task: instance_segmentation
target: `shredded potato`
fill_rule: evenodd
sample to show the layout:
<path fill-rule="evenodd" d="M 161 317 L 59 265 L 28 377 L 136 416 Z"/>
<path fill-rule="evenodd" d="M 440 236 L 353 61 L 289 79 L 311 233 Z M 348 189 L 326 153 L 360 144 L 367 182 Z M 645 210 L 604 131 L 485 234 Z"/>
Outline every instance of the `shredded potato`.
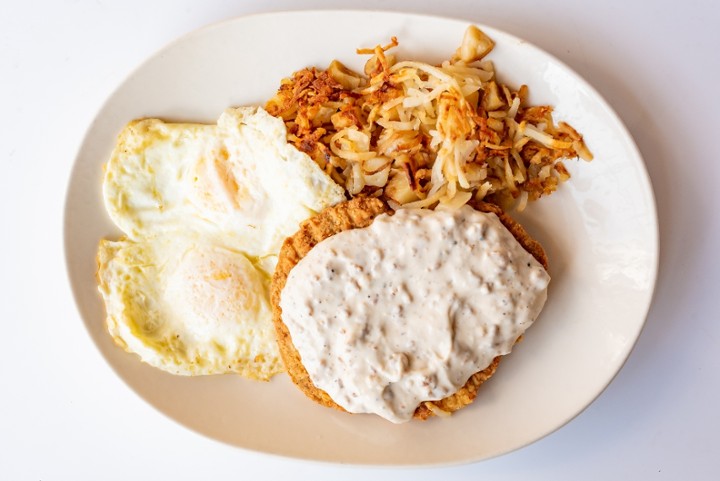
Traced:
<path fill-rule="evenodd" d="M 446 418 L 451 416 L 453 412 L 449 411 L 446 411 L 440 408 L 439 406 L 432 402 L 428 401 L 427 400 L 424 404 L 433 414 L 439 417 Z"/>
<path fill-rule="evenodd" d="M 524 85 L 515 90 L 496 81 L 493 63 L 482 59 L 492 50 L 494 42 L 472 25 L 466 32 L 462 44 L 452 58 L 438 66 L 416 61 L 397 61 L 386 52 L 399 44 L 393 36 L 389 45 L 357 50 L 359 54 L 370 54 L 362 75 L 352 71 L 335 59 L 326 70 L 304 69 L 283 80 L 277 94 L 266 105 L 267 112 L 284 120 L 288 129 L 288 140 L 308 154 L 352 196 L 369 195 L 383 198 L 391 207 L 458 208 L 473 198 L 495 203 L 506 209 L 524 209 L 527 203 L 555 191 L 559 183 L 570 177 L 561 159 L 579 157 L 590 162 L 592 154 L 577 131 L 565 122 L 554 123 L 551 106 L 528 106 L 528 88 Z"/>

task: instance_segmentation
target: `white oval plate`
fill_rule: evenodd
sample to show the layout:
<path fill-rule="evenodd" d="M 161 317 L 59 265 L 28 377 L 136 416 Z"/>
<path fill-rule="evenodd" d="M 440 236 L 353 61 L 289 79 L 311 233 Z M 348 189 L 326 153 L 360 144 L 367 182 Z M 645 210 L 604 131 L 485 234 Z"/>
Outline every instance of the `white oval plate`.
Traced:
<path fill-rule="evenodd" d="M 397 36 L 400 42 L 398 57 L 438 62 L 449 57 L 457 47 L 468 24 L 462 21 L 396 13 L 323 11 L 268 14 L 235 19 L 193 32 L 160 51 L 132 73 L 108 100 L 92 123 L 76 160 L 67 195 L 65 230 L 67 264 L 79 311 L 95 343 L 115 371 L 137 393 L 164 414 L 199 433 L 242 448 L 298 458 L 358 464 L 433 465 L 481 460 L 520 448 L 559 428 L 587 407 L 611 381 L 628 356 L 644 324 L 654 288 L 658 256 L 657 220 L 651 186 L 640 153 L 618 117 L 593 88 L 558 60 L 526 42 L 492 28 L 480 26 L 498 43 L 491 56 L 503 82 L 530 85 L 531 102 L 555 105 L 557 120 L 567 120 L 582 132 L 596 159 L 591 163 L 568 161 L 573 178 L 552 196 L 534 204 L 518 218 L 547 249 L 553 278 L 549 300 L 539 320 L 482 390 L 474 404 L 449 418 L 395 425 L 369 415 L 350 415 L 322 407 L 306 399 L 283 374 L 265 384 L 230 375 L 189 378 L 171 376 L 148 366 L 114 345 L 104 326 L 104 309 L 96 288 L 94 259 L 99 239 L 120 235 L 105 213 L 101 195 L 102 167 L 113 147 L 116 135 L 128 120 L 150 116 L 173 120 L 213 122 L 227 106 L 262 104 L 273 95 L 281 79 L 308 65 L 323 67 L 336 58 L 359 70 L 363 62 L 355 53 L 356 47 L 371 47 Z"/>

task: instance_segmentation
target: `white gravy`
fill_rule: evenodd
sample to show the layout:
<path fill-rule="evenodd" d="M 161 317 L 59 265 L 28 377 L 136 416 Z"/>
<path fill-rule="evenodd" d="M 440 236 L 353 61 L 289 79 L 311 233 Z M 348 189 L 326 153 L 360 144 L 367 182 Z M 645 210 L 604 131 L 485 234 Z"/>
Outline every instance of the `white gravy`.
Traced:
<path fill-rule="evenodd" d="M 457 391 L 471 375 L 486 368 L 496 356 L 509 353 L 517 338 L 534 322 L 545 302 L 550 278 L 540 263 L 520 245 L 494 214 L 480 213 L 467 206 L 455 211 L 399 210 L 392 216 L 382 214 L 367 228 L 344 231 L 319 243 L 291 270 L 281 297 L 282 316 L 313 383 L 350 413 L 374 413 L 396 423 L 408 421 L 420 402 L 441 399 Z"/>

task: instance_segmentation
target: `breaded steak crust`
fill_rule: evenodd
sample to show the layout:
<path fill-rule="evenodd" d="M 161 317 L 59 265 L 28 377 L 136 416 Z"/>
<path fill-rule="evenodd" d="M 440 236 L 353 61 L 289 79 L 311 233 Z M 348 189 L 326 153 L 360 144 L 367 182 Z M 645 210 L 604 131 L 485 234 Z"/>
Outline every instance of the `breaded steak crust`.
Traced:
<path fill-rule="evenodd" d="M 298 231 L 292 236 L 285 240 L 280 252 L 278 263 L 273 276 L 271 288 L 271 298 L 273 317 L 280 353 L 288 373 L 295 384 L 312 400 L 326 406 L 343 410 L 328 394 L 313 384 L 292 341 L 289 331 L 283 322 L 280 301 L 281 294 L 291 270 L 313 247 L 321 241 L 345 230 L 368 227 L 378 215 L 385 213 L 392 214 L 392 210 L 380 200 L 374 198 L 358 197 L 331 207 L 302 223 Z M 474 400 L 481 385 L 494 374 L 500 360 L 498 355 L 487 368 L 471 376 L 463 387 L 453 394 L 441 400 L 421 403 L 415 411 L 414 418 L 423 420 L 438 413 L 450 413 L 456 411 L 469 404 Z M 495 205 L 481 202 L 469 203 L 478 211 L 495 213 L 504 225 L 527 251 L 531 254 L 547 269 L 547 258 L 540 244 L 529 236 L 520 224 L 516 222 Z"/>

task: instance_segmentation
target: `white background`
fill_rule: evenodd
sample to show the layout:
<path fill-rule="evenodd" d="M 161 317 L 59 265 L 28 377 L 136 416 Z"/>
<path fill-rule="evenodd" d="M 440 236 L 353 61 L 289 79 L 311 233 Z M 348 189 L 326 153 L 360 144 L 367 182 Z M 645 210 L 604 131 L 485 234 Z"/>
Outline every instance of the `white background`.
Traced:
<path fill-rule="evenodd" d="M 720 216 L 717 205 L 720 165 L 718 121 L 720 110 L 720 5 L 714 0 L 688 2 L 617 0 L 577 2 L 548 0 L 339 1 L 153 1 L 149 0 L 25 2 L 0 0 L 0 391 L 0 480 L 166 479 L 245 479 L 249 478 L 434 480 L 439 479 L 553 480 L 568 479 L 715 479 L 720 469 L 720 275 Z M 119 380 L 96 350 L 74 306 L 65 271 L 62 244 L 62 220 L 65 191 L 76 150 L 101 103 L 135 66 L 174 38 L 206 24 L 244 14 L 274 10 L 343 7 L 398 10 L 442 15 L 488 24 L 522 37 L 560 58 L 593 84 L 618 112 L 641 149 L 654 186 L 660 221 L 660 273 L 655 297 L 644 332 L 625 367 L 599 399 L 567 426 L 525 449 L 483 463 L 434 469 L 362 469 L 306 463 L 242 451 L 201 437 L 157 413 Z"/>

